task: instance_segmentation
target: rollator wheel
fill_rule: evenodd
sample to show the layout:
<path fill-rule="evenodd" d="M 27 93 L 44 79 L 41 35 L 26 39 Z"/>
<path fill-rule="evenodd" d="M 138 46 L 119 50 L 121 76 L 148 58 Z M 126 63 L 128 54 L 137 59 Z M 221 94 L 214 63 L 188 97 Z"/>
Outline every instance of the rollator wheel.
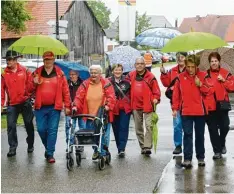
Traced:
<path fill-rule="evenodd" d="M 74 161 L 72 157 L 71 156 L 70 154 L 69 159 L 67 159 L 67 168 L 70 172 L 72 170 L 74 165 Z"/>
<path fill-rule="evenodd" d="M 81 154 L 80 153 L 76 153 L 76 158 L 77 166 L 80 166 L 81 162 Z"/>
<path fill-rule="evenodd" d="M 99 158 L 98 163 L 99 169 L 102 170 L 105 168 L 105 158 L 103 156 Z"/>
<path fill-rule="evenodd" d="M 106 156 L 106 163 L 108 166 L 111 162 L 111 153 L 108 153 Z"/>

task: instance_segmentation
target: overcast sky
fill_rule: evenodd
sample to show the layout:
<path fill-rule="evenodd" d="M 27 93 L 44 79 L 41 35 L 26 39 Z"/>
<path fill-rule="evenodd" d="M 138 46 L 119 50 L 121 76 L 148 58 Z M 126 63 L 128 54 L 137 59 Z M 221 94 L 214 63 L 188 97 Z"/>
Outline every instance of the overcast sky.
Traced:
<path fill-rule="evenodd" d="M 164 15 L 174 27 L 175 19 L 178 18 L 180 24 L 184 17 L 195 17 L 196 15 L 205 16 L 208 14 L 230 15 L 234 15 L 234 0 L 136 0 L 136 7 L 137 11 L 141 14 L 145 12 L 149 15 Z M 118 15 L 118 0 L 102 0 L 108 8 L 110 8 L 112 13 L 110 18 L 113 22 Z"/>

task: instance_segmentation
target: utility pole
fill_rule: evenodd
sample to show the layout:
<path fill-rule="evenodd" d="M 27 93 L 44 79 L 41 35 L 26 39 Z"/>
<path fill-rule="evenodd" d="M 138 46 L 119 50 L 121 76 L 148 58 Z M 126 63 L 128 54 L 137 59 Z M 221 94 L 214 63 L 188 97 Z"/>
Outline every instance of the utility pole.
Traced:
<path fill-rule="evenodd" d="M 56 39 L 59 40 L 59 15 L 58 4 L 58 0 L 56 0 Z"/>

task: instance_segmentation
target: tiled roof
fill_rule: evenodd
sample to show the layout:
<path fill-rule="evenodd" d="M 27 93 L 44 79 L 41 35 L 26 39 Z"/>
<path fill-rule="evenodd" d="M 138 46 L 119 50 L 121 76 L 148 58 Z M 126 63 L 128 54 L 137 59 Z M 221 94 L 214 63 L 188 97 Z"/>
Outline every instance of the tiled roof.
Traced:
<path fill-rule="evenodd" d="M 199 16 L 191 18 L 185 18 L 181 24 L 179 28 L 179 32 L 180 30 L 183 34 L 184 33 L 191 31 L 191 27 L 194 31 L 201 32 L 206 32 L 214 34 L 220 37 L 226 41 L 229 42 L 234 42 L 234 15 L 208 15 L 205 17 L 199 17 Z"/>
<path fill-rule="evenodd" d="M 7 32 L 5 26 L 2 26 L 1 39 L 16 38 L 18 38 L 22 36 L 29 35 L 40 34 L 47 35 L 50 33 L 49 30 L 49 25 L 46 23 L 50 20 L 55 20 L 56 18 L 56 1 L 29 1 L 26 5 L 26 9 L 30 14 L 32 18 L 31 20 L 26 22 L 26 31 L 20 34 L 16 34 L 12 32 Z M 58 1 L 59 9 L 59 17 L 63 16 L 66 11 L 71 3 L 71 0 L 60 0 Z"/>

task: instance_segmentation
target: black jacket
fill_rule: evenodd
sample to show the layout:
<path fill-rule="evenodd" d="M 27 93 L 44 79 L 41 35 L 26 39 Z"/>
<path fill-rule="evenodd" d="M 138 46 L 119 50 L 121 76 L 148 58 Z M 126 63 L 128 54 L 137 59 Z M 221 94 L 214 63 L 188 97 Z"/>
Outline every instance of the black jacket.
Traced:
<path fill-rule="evenodd" d="M 70 94 L 71 100 L 73 102 L 76 95 L 76 92 L 83 81 L 82 79 L 78 77 L 78 79 L 76 83 L 73 83 L 69 78 L 68 82 Z"/>

